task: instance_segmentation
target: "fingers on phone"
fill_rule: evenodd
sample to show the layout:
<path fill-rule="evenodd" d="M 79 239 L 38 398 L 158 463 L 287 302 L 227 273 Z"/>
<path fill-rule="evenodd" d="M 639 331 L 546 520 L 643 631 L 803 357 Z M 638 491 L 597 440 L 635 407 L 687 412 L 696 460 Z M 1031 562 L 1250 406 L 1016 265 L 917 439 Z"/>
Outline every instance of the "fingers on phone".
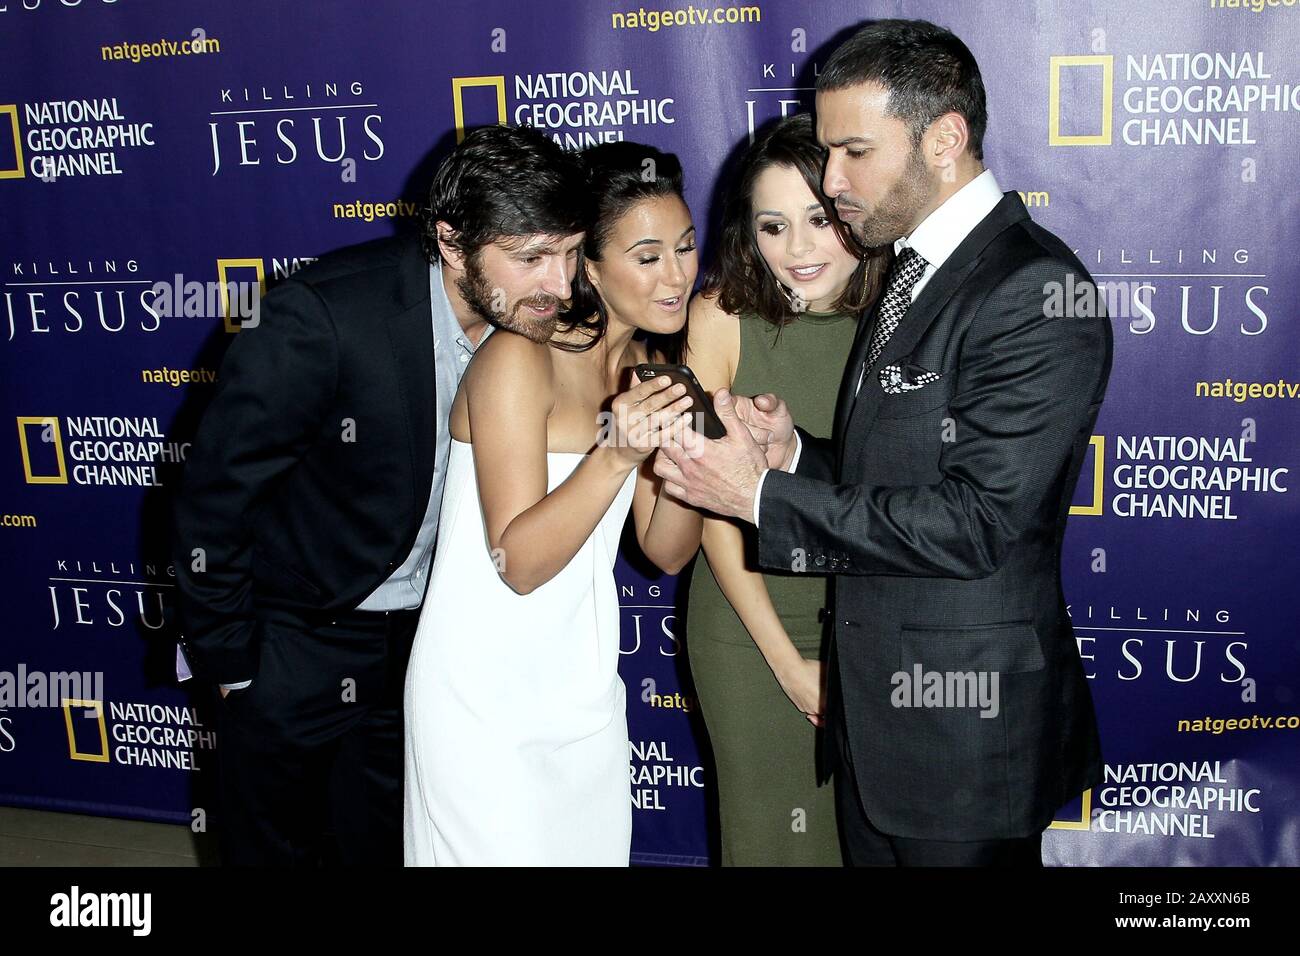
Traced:
<path fill-rule="evenodd" d="M 654 394 L 643 400 L 642 405 L 643 410 L 650 412 L 665 408 L 685 394 L 686 390 L 684 385 L 677 384 L 669 388 L 662 389 L 658 394 Z"/>
<path fill-rule="evenodd" d="M 642 392 L 642 398 L 647 397 L 666 388 L 672 384 L 672 380 L 666 376 L 657 376 L 646 381 L 637 389 Z"/>

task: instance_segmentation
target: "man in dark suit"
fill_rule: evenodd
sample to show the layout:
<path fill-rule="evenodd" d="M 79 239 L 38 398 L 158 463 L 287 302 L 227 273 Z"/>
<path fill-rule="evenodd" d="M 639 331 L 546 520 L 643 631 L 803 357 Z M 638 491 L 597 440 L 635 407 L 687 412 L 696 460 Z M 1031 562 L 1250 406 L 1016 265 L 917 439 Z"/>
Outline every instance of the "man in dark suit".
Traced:
<path fill-rule="evenodd" d="M 1060 806 L 1100 780 L 1101 760 L 1095 717 L 1060 585 L 1060 550 L 1071 499 L 1109 376 L 1113 335 L 1097 303 L 1090 275 L 1064 243 L 1031 221 L 1016 193 L 1003 193 L 981 159 L 987 109 L 978 65 L 961 40 L 928 22 L 869 22 L 835 52 L 819 75 L 816 98 L 818 138 L 828 150 L 823 187 L 864 247 L 892 243 L 897 257 L 884 294 L 862 325 L 841 385 L 835 434 L 830 440 L 800 432 L 775 396 L 714 398 L 730 434 L 712 443 L 692 433 L 661 453 L 655 467 L 672 492 L 690 503 L 758 524 L 759 562 L 765 568 L 834 575 L 834 656 L 827 704 L 841 828 L 850 863 L 886 865 L 1041 865 L 1040 837 Z M 1061 315 L 1062 296 L 1084 307 Z"/>
<path fill-rule="evenodd" d="M 441 166 L 433 183 L 424 236 L 376 241 L 328 255 L 269 292 L 256 322 L 240 331 L 221 365 L 218 386 L 194 440 L 175 507 L 175 562 L 184 649 L 197 676 L 214 685 L 219 747 L 219 824 L 224 861 L 236 864 L 306 865 L 322 862 L 401 864 L 402 860 L 402 694 L 406 664 L 430 568 L 449 446 L 447 420 L 458 382 L 475 348 L 492 329 L 554 320 L 569 291 L 589 213 L 582 162 L 534 130 L 491 127 L 472 132 Z M 319 839 L 332 829 L 336 848 Z"/>

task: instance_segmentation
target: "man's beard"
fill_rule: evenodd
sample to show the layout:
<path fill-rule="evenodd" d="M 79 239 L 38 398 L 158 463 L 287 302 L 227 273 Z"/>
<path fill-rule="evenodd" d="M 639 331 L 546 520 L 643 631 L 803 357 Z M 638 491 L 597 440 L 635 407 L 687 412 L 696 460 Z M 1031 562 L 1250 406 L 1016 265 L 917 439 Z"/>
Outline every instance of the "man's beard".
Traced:
<path fill-rule="evenodd" d="M 457 287 L 463 299 L 473 312 L 493 325 L 524 336 L 532 341 L 543 344 L 548 342 L 557 328 L 559 316 L 559 300 L 554 296 L 543 294 L 518 300 L 503 310 L 494 310 L 492 300 L 498 297 L 498 292 L 491 284 L 482 268 L 479 253 L 475 251 L 466 257 L 464 274 L 457 280 Z M 546 318 L 520 314 L 520 310 L 527 306 L 544 308 L 555 305 L 555 312 Z"/>
<path fill-rule="evenodd" d="M 849 223 L 855 239 L 863 246 L 873 248 L 890 244 L 907 234 L 912 227 L 918 212 L 929 201 L 932 189 L 927 168 L 922 157 L 919 144 L 914 144 L 903 173 L 871 212 L 863 211 L 863 216 L 857 223 Z"/>

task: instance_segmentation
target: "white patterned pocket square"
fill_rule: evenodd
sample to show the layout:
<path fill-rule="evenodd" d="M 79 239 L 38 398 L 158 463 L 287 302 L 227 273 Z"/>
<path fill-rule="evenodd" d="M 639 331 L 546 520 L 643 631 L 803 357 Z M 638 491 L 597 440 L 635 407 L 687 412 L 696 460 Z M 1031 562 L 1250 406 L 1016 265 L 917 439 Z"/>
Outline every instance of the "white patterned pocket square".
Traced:
<path fill-rule="evenodd" d="M 885 394 L 900 394 L 918 390 L 940 379 L 943 374 L 928 370 L 920 366 L 908 364 L 894 364 L 880 369 L 878 378 Z"/>

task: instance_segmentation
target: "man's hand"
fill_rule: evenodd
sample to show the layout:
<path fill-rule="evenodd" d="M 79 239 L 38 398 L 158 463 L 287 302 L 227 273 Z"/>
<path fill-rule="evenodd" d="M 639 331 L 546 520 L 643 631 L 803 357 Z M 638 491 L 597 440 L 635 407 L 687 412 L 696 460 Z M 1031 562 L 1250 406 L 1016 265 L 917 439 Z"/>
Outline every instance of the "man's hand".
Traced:
<path fill-rule="evenodd" d="M 733 396 L 736 415 L 749 429 L 756 443 L 763 449 L 768 467 L 779 470 L 787 470 L 797 448 L 794 432 L 794 421 L 784 400 L 770 392 L 751 397 Z"/>
<path fill-rule="evenodd" d="M 664 489 L 671 495 L 693 506 L 752 522 L 754 501 L 760 476 L 768 466 L 763 448 L 756 441 L 749 427 L 738 417 L 735 404 L 729 390 L 720 387 L 714 394 L 714 407 L 727 431 L 725 438 L 709 440 L 689 427 L 684 428 L 678 441 L 669 440 L 662 445 L 655 457 L 654 472 L 665 481 Z"/>

